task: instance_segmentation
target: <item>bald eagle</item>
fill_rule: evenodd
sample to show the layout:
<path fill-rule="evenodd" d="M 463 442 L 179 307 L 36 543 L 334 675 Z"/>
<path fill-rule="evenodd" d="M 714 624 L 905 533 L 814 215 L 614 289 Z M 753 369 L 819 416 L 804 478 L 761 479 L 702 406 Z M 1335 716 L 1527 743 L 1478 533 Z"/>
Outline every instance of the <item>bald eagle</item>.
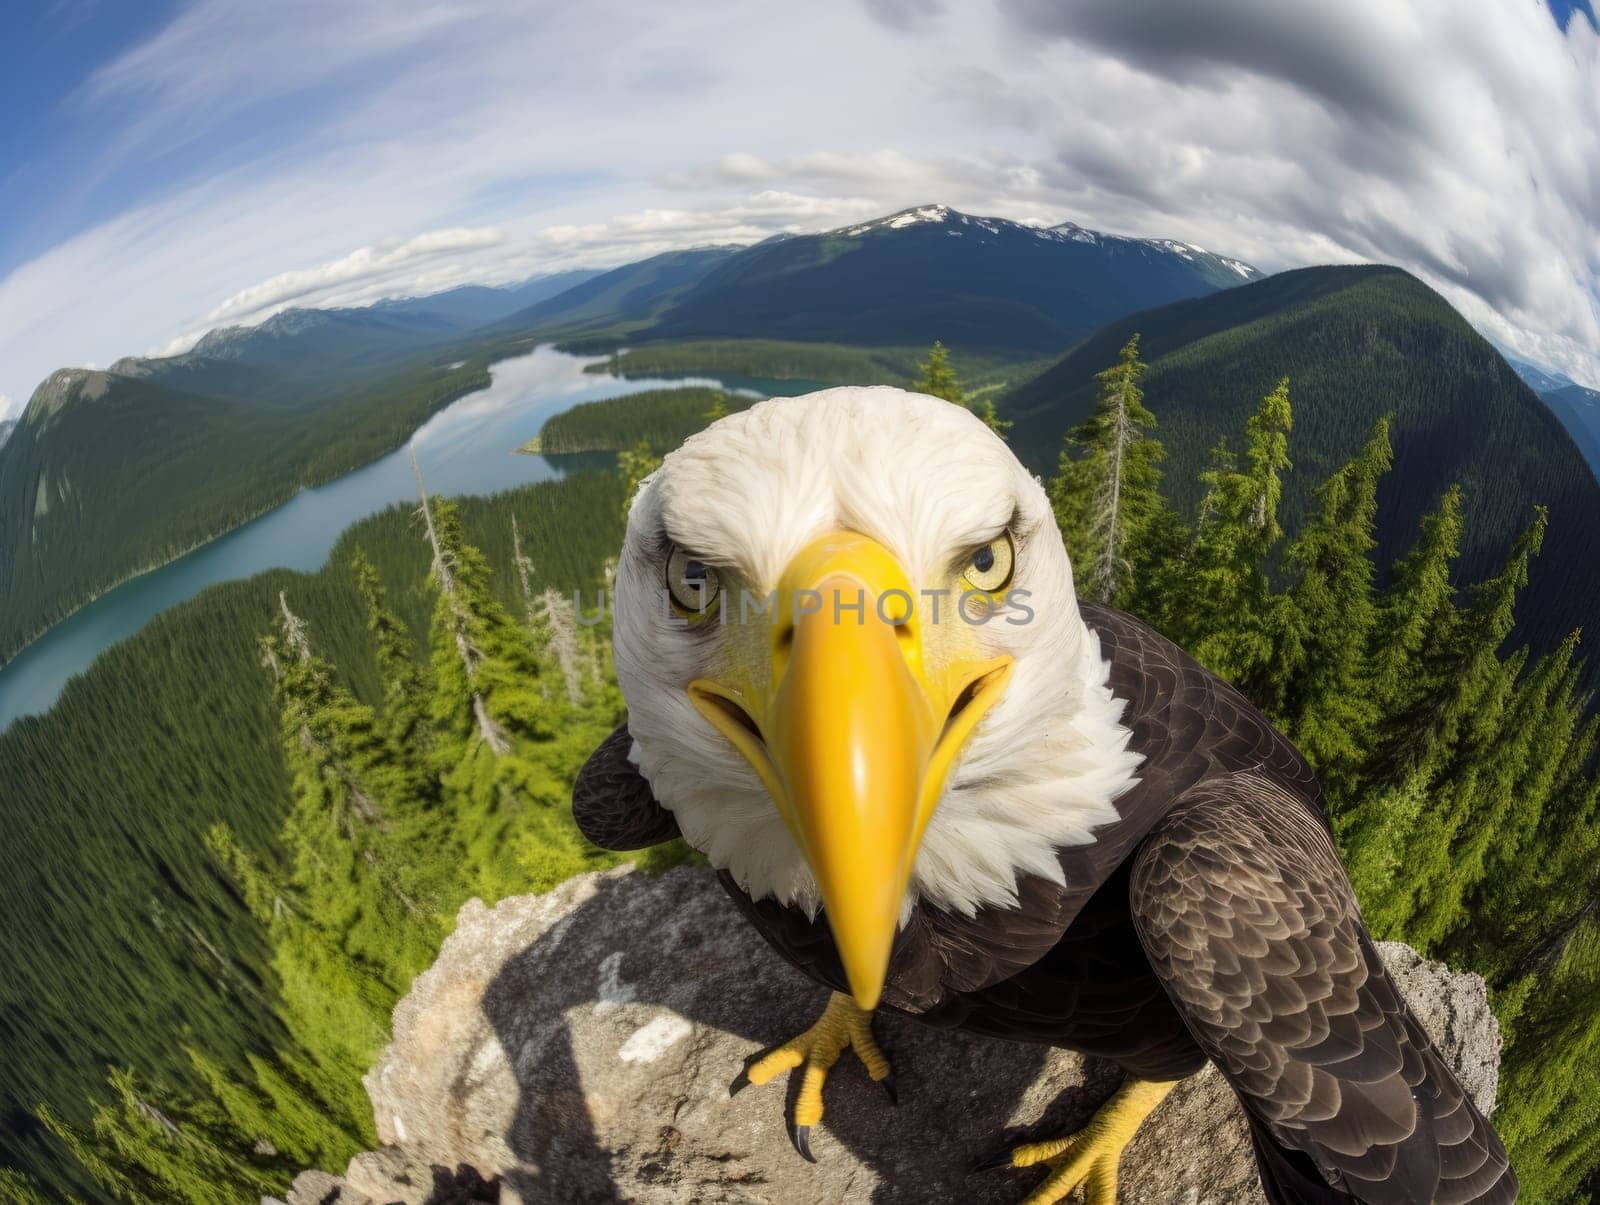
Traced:
<path fill-rule="evenodd" d="M 1075 598 L 1072 569 L 1044 490 L 997 437 L 963 407 L 890 388 L 846 388 L 766 402 L 720 420 L 667 457 L 634 496 L 617 573 L 612 645 L 630 719 L 590 757 L 574 788 L 574 814 L 587 836 L 608 849 L 640 848 L 680 835 L 711 862 L 736 905 L 783 956 L 834 994 L 817 1024 L 746 1069 L 752 1083 L 804 1066 L 792 1123 L 796 1146 L 808 1159 L 829 1066 L 852 1049 L 878 1082 L 893 1084 L 870 1020 L 880 1007 L 931 1025 L 1061 1047 L 1117 1061 L 1129 1079 L 1079 1133 L 1002 1152 L 988 1166 L 1054 1165 L 1031 1201 L 1054 1201 L 1083 1186 L 1092 1205 L 1114 1205 L 1121 1148 L 1176 1083 L 1212 1060 L 1234 1088 L 1249 1120 L 1264 1187 L 1271 1202 L 1510 1202 L 1518 1189 L 1501 1142 L 1418 1026 L 1375 953 L 1325 819 L 1318 783 L 1303 757 L 1242 695 L 1134 617 Z"/>

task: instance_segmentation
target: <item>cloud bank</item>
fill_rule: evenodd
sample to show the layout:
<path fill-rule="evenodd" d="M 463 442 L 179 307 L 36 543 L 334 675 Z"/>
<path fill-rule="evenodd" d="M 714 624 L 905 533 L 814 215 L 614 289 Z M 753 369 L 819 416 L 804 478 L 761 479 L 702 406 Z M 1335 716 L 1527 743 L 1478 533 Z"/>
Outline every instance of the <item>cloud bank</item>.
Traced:
<path fill-rule="evenodd" d="M 1586 19 L 1560 26 L 1540 4 L 1487 0 L 1469 11 L 1448 0 L 1354 0 L 1324 11 L 1252 0 L 1005 0 L 991 7 L 926 0 L 821 0 L 799 12 L 777 5 L 522 4 L 520 0 L 292 2 L 263 8 L 240 0 L 195 0 L 156 36 L 97 67 L 72 100 L 112 129 L 81 170 L 159 161 L 172 179 L 27 260 L 0 266 L 0 391 L 21 399 L 56 366 L 184 346 L 210 325 L 257 321 L 282 306 L 352 304 L 583 265 L 604 266 L 669 248 L 826 228 L 903 206 L 938 200 L 982 213 L 1184 239 L 1274 269 L 1321 262 L 1392 261 L 1419 273 L 1504 347 L 1600 386 L 1600 37 Z"/>

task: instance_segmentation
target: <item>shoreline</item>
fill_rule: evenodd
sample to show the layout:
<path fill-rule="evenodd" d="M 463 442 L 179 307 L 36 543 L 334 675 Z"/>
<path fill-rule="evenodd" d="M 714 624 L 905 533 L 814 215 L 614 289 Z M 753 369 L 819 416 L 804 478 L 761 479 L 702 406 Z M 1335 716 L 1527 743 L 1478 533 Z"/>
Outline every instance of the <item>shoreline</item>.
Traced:
<path fill-rule="evenodd" d="M 220 529 L 170 555 L 124 574 L 111 583 L 101 586 L 25 638 L 15 647 L 0 651 L 0 674 L 19 657 L 57 628 L 94 603 L 135 579 L 164 568 L 222 538 L 251 524 L 292 501 L 305 491 L 318 488 L 356 472 L 398 451 L 429 421 L 442 410 L 467 396 L 493 386 L 491 370 L 495 364 L 536 349 L 540 344 L 535 343 L 532 348 L 510 348 L 484 363 L 483 372 L 489 379 L 485 382 L 466 385 L 443 396 L 421 419 L 403 439 L 385 447 L 361 462 L 302 482 L 290 492 L 276 496 L 258 510 L 237 522 Z"/>

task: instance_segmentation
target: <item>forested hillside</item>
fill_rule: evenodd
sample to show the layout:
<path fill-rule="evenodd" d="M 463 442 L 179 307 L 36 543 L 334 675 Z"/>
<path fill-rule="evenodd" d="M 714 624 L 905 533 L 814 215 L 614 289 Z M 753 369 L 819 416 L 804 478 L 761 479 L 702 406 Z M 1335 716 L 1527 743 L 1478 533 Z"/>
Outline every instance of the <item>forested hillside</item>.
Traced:
<path fill-rule="evenodd" d="M 573 772 L 621 712 L 600 642 L 545 584 L 595 586 L 620 538 L 621 482 L 589 475 L 481 501 L 395 509 L 350 530 L 320 575 L 273 574 L 209 591 L 102 658 L 51 712 L 0 735 L 0 776 L 22 789 L 5 800 L 0 1008 L 6 1039 L 7 1162 L 0 1187 L 25 1200 L 43 1184 L 97 1199 L 204 1202 L 280 1189 L 292 1165 L 334 1165 L 371 1137 L 359 1080 L 411 975 L 427 963 L 462 898 L 536 888 L 608 859 L 578 841 L 563 805 Z M 1131 342 L 1098 377 L 1090 419 L 1074 431 L 1050 488 L 1083 592 L 1138 611 L 1248 690 L 1304 748 L 1326 783 L 1333 822 L 1374 930 L 1486 974 L 1507 1039 L 1498 1119 L 1531 1201 L 1583 1201 L 1600 1164 L 1600 881 L 1600 782 L 1593 771 L 1599 721 L 1584 719 L 1573 641 L 1538 659 L 1509 639 L 1527 576 L 1556 534 L 1547 512 L 1526 503 L 1516 545 L 1483 576 L 1463 572 L 1464 514 L 1457 490 L 1442 488 L 1393 567 L 1375 559 L 1379 496 L 1405 453 L 1388 422 L 1374 422 L 1347 461 L 1320 475 L 1302 521 L 1287 522 L 1284 502 L 1306 463 L 1293 387 L 1281 380 L 1243 408 L 1230 457 L 1213 459 L 1198 484 L 1203 504 L 1185 514 L 1160 443 L 1168 406 Z M 946 360 L 933 356 L 928 373 L 959 394 Z M 632 477 L 648 469 L 648 445 L 623 458 Z"/>
<path fill-rule="evenodd" d="M 736 247 L 711 247 L 664 253 L 602 273 L 552 298 L 540 302 L 502 319 L 491 330 L 516 333 L 539 331 L 543 337 L 566 337 L 603 331 L 614 338 L 647 325 L 712 270 L 741 251 Z"/>
<path fill-rule="evenodd" d="M 89 1193 L 88 1179 L 43 1132 L 33 1112 L 41 1103 L 80 1130 L 89 1124 L 92 1103 L 105 1099 L 108 1067 L 133 1067 L 149 1092 L 198 1093 L 205 1083 L 192 1048 L 235 1080 L 251 1080 L 249 1058 L 298 1060 L 279 1015 L 286 986 L 272 965 L 273 945 L 204 839 L 212 826 L 223 823 L 265 868 L 283 867 L 290 854 L 279 834 L 290 809 L 292 779 L 260 638 L 280 629 L 285 597 L 319 658 L 337 666 L 337 681 L 369 705 L 383 701 L 378 645 L 352 562 L 358 552 L 374 565 L 393 613 L 418 639 L 412 654 L 423 663 L 436 592 L 427 582 L 431 552 L 411 507 L 393 509 L 351 528 L 318 575 L 276 572 L 210 589 L 99 658 L 44 717 L 20 719 L 0 736 L 0 909 L 7 921 L 0 929 L 0 1098 L 7 1123 L 0 1135 L 0 1162 L 30 1167 L 44 1183 Z M 587 475 L 459 504 L 461 538 L 489 556 L 492 599 L 514 616 L 528 609 L 513 555 L 513 520 L 529 565 L 529 589 L 592 590 L 600 584 L 603 558 L 620 543 L 620 484 L 610 475 Z M 469 892 L 517 890 L 605 862 L 509 838 Z M 558 749 L 546 807 L 565 804 L 559 783 L 617 718 L 615 696 L 597 692 Z M 434 850 L 420 842 L 404 856 L 427 864 Z"/>
<path fill-rule="evenodd" d="M 1600 478 L 1600 392 L 1574 384 L 1566 384 L 1554 388 L 1538 390 L 1539 395 L 1561 420 L 1583 453 L 1593 472 Z"/>
<path fill-rule="evenodd" d="M 91 597 L 136 573 L 166 561 L 237 526 L 306 487 L 332 479 L 394 449 L 437 408 L 489 383 L 486 358 L 407 365 L 393 375 L 334 395 L 289 395 L 282 400 L 182 391 L 152 377 L 64 369 L 40 386 L 13 435 L 0 450 L 0 661 Z"/>
<path fill-rule="evenodd" d="M 471 287 L 357 309 L 285 310 L 257 326 L 213 330 L 182 356 L 120 359 L 107 371 L 61 370 L 39 386 L 12 439 L 0 445 L 0 665 L 51 624 L 122 579 L 166 561 L 247 521 L 307 486 L 319 484 L 390 452 L 439 407 L 490 382 L 486 366 L 497 357 L 528 349 L 529 342 L 475 334 L 482 326 L 587 282 L 595 273 L 575 270 L 504 288 Z"/>
<path fill-rule="evenodd" d="M 1280 377 L 1231 432 L 1234 451 L 1213 457 L 1196 482 L 1202 499 L 1189 515 L 1178 511 L 1166 490 L 1164 405 L 1135 333 L 1095 380 L 1091 413 L 1070 434 L 1050 490 L 1082 594 L 1141 614 L 1249 696 L 1297 743 L 1316 769 L 1365 920 L 1374 932 L 1486 975 L 1505 1041 L 1497 1121 L 1530 1202 L 1591 1201 L 1600 1178 L 1600 790 L 1595 756 L 1600 724 L 1579 681 L 1582 653 L 1574 630 L 1542 657 L 1517 640 L 1516 617 L 1530 612 L 1528 582 L 1560 534 L 1549 510 L 1524 501 L 1518 531 L 1506 555 L 1482 574 L 1467 574 L 1461 550 L 1471 532 L 1458 486 L 1444 484 L 1392 564 L 1376 554 L 1382 493 L 1408 455 L 1391 419 L 1374 420 L 1350 458 L 1315 477 L 1302 520 L 1291 525 L 1283 514 L 1290 484 L 1305 476 L 1300 407 L 1289 377 Z"/>
<path fill-rule="evenodd" d="M 648 330 L 650 338 L 741 337 L 880 346 L 925 346 L 936 338 L 967 350 L 1022 358 L 1058 352 L 1118 315 L 1175 299 L 1208 294 L 1260 276 L 1252 267 L 1170 240 L 1120 239 L 1070 225 L 1046 229 L 960 213 L 943 206 L 926 206 L 878 220 L 821 234 L 770 239 L 724 261 L 673 302 Z"/>
<path fill-rule="evenodd" d="M 1173 499 L 1185 508 L 1196 507 L 1204 490 L 1200 475 L 1223 438 L 1235 442 L 1251 402 L 1287 374 L 1296 401 L 1295 469 L 1285 486 L 1285 518 L 1297 523 L 1311 504 L 1314 484 L 1359 449 L 1375 421 L 1391 418 L 1396 460 L 1379 493 L 1378 563 L 1386 567 L 1406 548 L 1422 516 L 1449 484 L 1461 486 L 1465 528 L 1461 571 L 1474 579 L 1490 572 L 1510 548 L 1534 503 L 1550 509 L 1550 540 L 1536 567 L 1519 628 L 1542 650 L 1554 649 L 1573 628 L 1595 629 L 1600 603 L 1600 562 L 1591 549 L 1600 525 L 1600 486 L 1562 425 L 1497 352 L 1432 290 L 1398 268 L 1341 266 L 1288 272 L 1220 294 L 1120 319 L 1092 336 L 1044 374 L 1006 395 L 999 409 L 1015 423 L 1011 443 L 1034 469 L 1050 471 L 1066 431 L 1090 412 L 1095 394 L 1094 375 L 1136 330 L 1149 368 L 1147 390 L 1164 401 L 1161 418 Z"/>
<path fill-rule="evenodd" d="M 488 383 L 487 364 L 552 341 L 607 352 L 643 341 L 640 362 L 670 360 L 677 372 L 705 372 L 715 363 L 738 363 L 747 374 L 841 381 L 906 379 L 914 350 L 941 336 L 986 366 L 991 379 L 1015 380 L 1015 362 L 1052 354 L 1103 321 L 1133 308 L 1210 292 L 1256 275 L 1248 266 L 1170 241 L 1115 238 L 1071 226 L 1042 230 L 931 207 L 823 235 L 774 239 L 749 247 L 710 247 L 665 253 L 602 273 L 563 273 L 504 290 L 473 288 L 359 308 L 284 311 L 253 327 L 218 328 L 180 357 L 119 359 L 107 373 L 64 369 L 42 384 L 13 438 L 0 451 L 0 665 L 31 639 L 106 588 L 227 531 L 294 494 L 391 451 L 439 406 Z"/>
<path fill-rule="evenodd" d="M 533 445 L 520 450 L 548 454 L 625 450 L 643 440 L 657 455 L 672 449 L 714 417 L 750 406 L 757 398 L 703 387 L 643 391 L 581 404 L 547 419 Z"/>

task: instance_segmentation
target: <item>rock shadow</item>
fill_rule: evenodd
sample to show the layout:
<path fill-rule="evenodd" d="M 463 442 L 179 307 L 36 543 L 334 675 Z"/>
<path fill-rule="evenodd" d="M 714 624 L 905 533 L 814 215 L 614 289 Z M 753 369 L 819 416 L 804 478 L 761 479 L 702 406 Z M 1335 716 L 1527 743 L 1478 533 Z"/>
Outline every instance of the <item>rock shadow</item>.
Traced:
<path fill-rule="evenodd" d="M 841 1060 L 827 1079 L 825 1120 L 812 1137 L 817 1164 L 806 1163 L 790 1144 L 785 1122 L 799 1081 L 791 1074 L 787 1095 L 774 1083 L 727 1094 L 751 1054 L 797 1035 L 818 1017 L 828 995 L 769 948 L 706 870 L 681 868 L 653 878 L 634 873 L 597 876 L 592 893 L 539 940 L 508 958 L 482 997 L 482 1007 L 514 1069 L 520 1096 L 506 1142 L 528 1169 L 501 1177 L 524 1201 L 590 1201 L 678 1199 L 833 1201 L 848 1195 L 877 1202 L 1016 1202 L 1048 1172 L 1042 1168 L 969 1174 L 973 1163 L 1007 1145 L 1077 1128 L 1121 1080 L 1116 1066 L 1039 1047 L 936 1030 L 898 1016 L 879 1017 L 877 1033 L 894 1066 L 900 1104 L 892 1107 L 852 1055 Z"/>

